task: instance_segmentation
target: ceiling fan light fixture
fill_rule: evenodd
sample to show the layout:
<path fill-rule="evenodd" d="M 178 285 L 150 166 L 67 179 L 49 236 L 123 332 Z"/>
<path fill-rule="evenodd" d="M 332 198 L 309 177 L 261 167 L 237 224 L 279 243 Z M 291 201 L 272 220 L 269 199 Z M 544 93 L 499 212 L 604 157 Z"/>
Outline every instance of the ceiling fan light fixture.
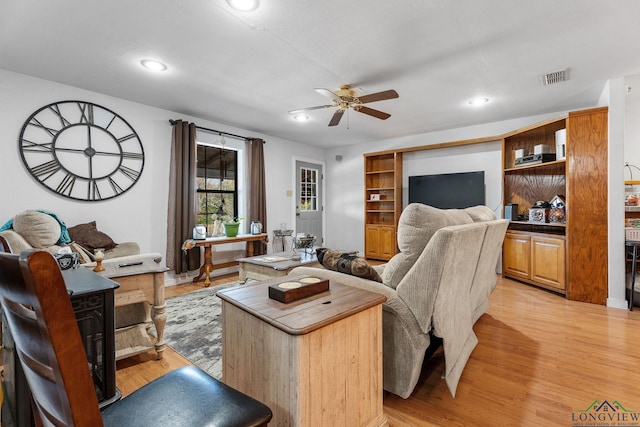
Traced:
<path fill-rule="evenodd" d="M 295 114 L 293 117 L 293 119 L 297 121 L 302 122 L 309 120 L 310 118 L 308 115 L 299 113 L 300 114 Z"/>
<path fill-rule="evenodd" d="M 259 0 L 227 0 L 228 5 L 235 10 L 243 12 L 249 12 L 257 9 L 259 5 Z"/>
<path fill-rule="evenodd" d="M 468 103 L 473 106 L 481 106 L 486 104 L 490 101 L 489 98 L 485 97 L 477 97 L 477 98 L 470 99 Z"/>
<path fill-rule="evenodd" d="M 167 66 L 167 65 L 161 62 L 151 59 L 143 59 L 145 60 L 141 60 L 140 64 L 145 68 L 152 71 L 166 71 L 168 67 Z"/>

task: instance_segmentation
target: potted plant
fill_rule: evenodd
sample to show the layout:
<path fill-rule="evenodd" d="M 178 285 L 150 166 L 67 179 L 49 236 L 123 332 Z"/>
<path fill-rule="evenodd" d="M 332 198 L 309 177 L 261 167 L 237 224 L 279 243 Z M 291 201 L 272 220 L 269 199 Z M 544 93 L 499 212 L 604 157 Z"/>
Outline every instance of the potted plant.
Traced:
<path fill-rule="evenodd" d="M 223 223 L 225 235 L 227 237 L 235 237 L 237 236 L 241 218 L 234 217 L 233 220 L 224 222 Z"/>

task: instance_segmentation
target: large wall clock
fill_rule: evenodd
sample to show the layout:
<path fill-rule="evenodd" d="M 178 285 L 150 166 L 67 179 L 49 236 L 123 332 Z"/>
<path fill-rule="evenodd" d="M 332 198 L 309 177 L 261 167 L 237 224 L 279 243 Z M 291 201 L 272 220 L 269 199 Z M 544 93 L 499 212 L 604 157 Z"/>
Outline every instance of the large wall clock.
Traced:
<path fill-rule="evenodd" d="M 144 166 L 144 152 L 139 136 L 126 120 L 114 112 L 104 107 L 89 102 L 77 101 L 61 101 L 44 106 L 33 113 L 25 122 L 19 135 L 19 148 L 24 164 L 32 176 L 41 184 L 50 190 L 62 196 L 77 200 L 94 201 L 106 200 L 120 195 L 128 190 L 138 181 Z"/>

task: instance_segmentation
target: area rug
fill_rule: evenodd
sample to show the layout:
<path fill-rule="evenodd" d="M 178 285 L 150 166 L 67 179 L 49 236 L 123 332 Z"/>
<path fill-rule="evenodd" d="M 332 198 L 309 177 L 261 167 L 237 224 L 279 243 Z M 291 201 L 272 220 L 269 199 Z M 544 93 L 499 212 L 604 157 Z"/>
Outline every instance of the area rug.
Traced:
<path fill-rule="evenodd" d="M 217 379 L 222 379 L 222 358 L 221 339 L 222 335 L 221 308 L 221 299 L 214 294 L 219 290 L 238 285 L 238 282 L 231 282 L 172 297 L 166 299 L 166 305 L 167 321 L 164 334 L 166 344 L 178 353 Z"/>

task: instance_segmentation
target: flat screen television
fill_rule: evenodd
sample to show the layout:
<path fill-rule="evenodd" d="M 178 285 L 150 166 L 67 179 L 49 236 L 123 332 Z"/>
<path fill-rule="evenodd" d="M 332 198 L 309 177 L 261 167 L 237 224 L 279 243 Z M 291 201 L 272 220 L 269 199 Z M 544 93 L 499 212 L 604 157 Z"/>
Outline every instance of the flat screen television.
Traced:
<path fill-rule="evenodd" d="M 485 194 L 484 171 L 478 171 L 474 172 L 454 173 L 416 176 L 410 176 L 408 184 L 408 203 L 421 203 L 442 209 L 457 208 L 464 208 L 477 205 L 485 205 Z"/>

